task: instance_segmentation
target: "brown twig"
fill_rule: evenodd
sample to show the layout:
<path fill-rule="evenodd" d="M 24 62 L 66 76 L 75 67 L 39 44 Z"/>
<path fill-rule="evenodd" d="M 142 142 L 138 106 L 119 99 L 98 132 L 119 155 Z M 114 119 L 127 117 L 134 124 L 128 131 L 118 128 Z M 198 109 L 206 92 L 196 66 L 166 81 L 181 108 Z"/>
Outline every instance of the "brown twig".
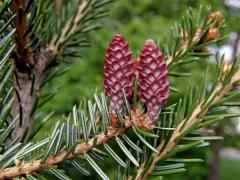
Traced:
<path fill-rule="evenodd" d="M 188 33 L 185 29 L 181 28 L 180 33 L 179 31 L 181 38 L 181 44 L 178 50 L 173 54 L 169 56 L 166 62 L 167 66 L 169 66 L 176 63 L 177 61 L 181 59 L 182 55 L 183 55 L 187 52 L 186 51 L 190 49 L 193 50 L 195 44 L 197 44 L 202 38 L 204 43 L 215 40 L 216 39 L 220 37 L 220 29 L 221 25 L 224 21 L 224 17 L 220 12 L 216 11 L 209 14 L 207 24 L 209 23 L 213 23 L 213 27 L 209 29 L 205 36 L 204 33 L 203 29 L 199 27 L 197 29 L 196 27 L 195 33 L 192 39 L 191 40 Z M 204 37 L 201 36 L 204 35 Z"/>
<path fill-rule="evenodd" d="M 144 180 L 148 176 L 153 172 L 158 161 L 167 155 L 177 144 L 176 140 L 175 142 L 176 137 L 177 137 L 180 135 L 194 124 L 198 119 L 197 117 L 201 111 L 201 104 L 203 103 L 200 103 L 193 112 L 187 124 L 182 128 L 184 121 L 182 121 L 178 124 L 171 137 L 168 143 L 163 152 L 159 154 L 157 153 L 153 153 L 153 161 L 151 165 L 146 173 L 143 178 Z M 162 144 L 160 144 L 158 148 L 159 151 L 162 146 Z M 137 176 L 140 177 L 139 175 Z M 138 178 L 140 179 L 142 178 Z"/>
<path fill-rule="evenodd" d="M 141 179 L 141 176 L 145 169 L 145 167 L 146 161 L 144 161 L 139 168 L 137 172 L 137 177 L 136 175 L 135 179 Z"/>
<path fill-rule="evenodd" d="M 142 114 L 140 110 L 136 109 L 137 110 L 132 111 L 131 116 L 126 116 L 124 117 L 125 121 L 125 125 L 120 125 L 118 121 L 114 120 L 115 116 L 111 116 L 111 122 L 112 122 L 108 127 L 108 129 L 107 134 L 103 133 L 100 133 L 97 137 L 97 141 L 95 145 L 94 146 L 95 137 L 90 139 L 86 142 L 81 143 L 76 146 L 75 149 L 66 159 L 71 159 L 75 157 L 83 154 L 90 150 L 96 146 L 98 146 L 102 145 L 106 143 L 110 140 L 122 134 L 128 129 L 129 129 L 133 126 L 139 126 L 139 128 L 143 128 L 142 127 L 141 123 L 140 126 L 136 120 L 137 118 L 142 119 L 144 122 L 144 118 L 150 119 L 144 114 Z M 67 149 L 54 156 L 49 156 L 45 162 L 41 164 L 41 160 L 36 160 L 29 162 L 22 162 L 16 158 L 16 166 L 7 168 L 5 169 L 0 169 L 0 179 L 3 179 L 15 177 L 19 175 L 26 175 L 31 173 L 36 172 L 44 168 L 51 168 L 53 165 L 58 164 L 63 161 L 64 161 L 67 153 Z M 149 127 L 146 128 L 149 129 Z"/>
<path fill-rule="evenodd" d="M 11 5 L 11 10 L 16 16 L 14 20 L 14 26 L 16 29 L 16 37 L 15 35 L 16 42 L 15 40 L 16 45 L 16 49 L 15 58 L 14 57 L 16 67 L 22 71 L 24 71 L 24 68 L 26 68 L 26 64 L 33 64 L 33 55 L 32 50 L 29 46 L 30 41 L 29 37 L 25 35 L 28 30 L 28 12 L 24 12 L 26 7 L 26 1 L 24 0 L 19 0 L 21 1 L 14 0 Z"/>
<path fill-rule="evenodd" d="M 19 165 L 12 167 L 4 169 L 0 169 L 0 179 L 6 179 L 15 177 L 19 175 L 25 175 L 29 174 L 33 172 L 36 172 L 44 168 L 51 168 L 53 165 L 58 164 L 63 161 L 67 153 L 67 151 L 66 150 L 61 152 L 55 156 L 49 156 L 45 162 L 41 164 L 39 159 L 37 160 L 29 162 L 21 162 Z M 104 144 L 110 140 L 111 139 L 116 137 L 120 135 L 129 128 L 131 127 L 129 122 L 127 126 L 121 126 L 117 124 L 113 124 L 108 127 L 108 134 L 102 133 L 98 135 L 96 145 L 100 145 Z M 96 138 L 91 138 L 88 142 L 84 142 L 77 145 L 75 149 L 67 158 L 67 159 L 71 159 L 78 156 L 83 154 L 90 150 L 94 147 L 94 139 Z"/>
<path fill-rule="evenodd" d="M 189 37 L 189 36 L 186 31 L 182 30 L 181 34 L 180 32 L 182 38 L 181 39 L 181 45 L 179 49 L 175 53 L 175 54 L 169 56 L 166 62 L 167 66 L 171 66 L 169 65 L 176 63 L 180 58 L 189 48 L 192 44 L 194 44 L 199 41 L 202 33 L 202 29 L 198 28 L 197 27 L 194 37 L 193 37 L 191 41 Z"/>
<path fill-rule="evenodd" d="M 65 46 L 65 44 L 64 44 L 71 36 L 73 34 L 80 28 L 79 23 L 83 15 L 83 12 L 87 5 L 88 5 L 89 1 L 90 0 L 83 0 L 79 6 L 78 9 L 76 16 L 71 16 L 67 22 L 66 23 L 64 27 L 62 28 L 60 37 L 58 39 L 58 35 L 54 36 L 52 40 L 50 42 L 48 46 L 49 49 L 53 52 L 53 56 L 57 56 L 59 52 L 60 54 L 63 53 Z M 73 26 L 72 24 L 73 21 Z M 60 47 L 61 45 L 61 49 Z"/>

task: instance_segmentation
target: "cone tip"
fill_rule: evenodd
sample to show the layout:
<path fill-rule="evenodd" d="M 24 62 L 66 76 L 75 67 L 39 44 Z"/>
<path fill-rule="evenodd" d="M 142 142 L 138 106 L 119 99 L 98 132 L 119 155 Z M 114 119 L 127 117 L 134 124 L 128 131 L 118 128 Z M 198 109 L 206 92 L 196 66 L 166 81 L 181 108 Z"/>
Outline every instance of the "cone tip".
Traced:
<path fill-rule="evenodd" d="M 153 48 L 157 48 L 157 44 L 151 39 L 149 39 L 145 41 L 145 46 L 149 46 L 148 45 L 155 47 Z"/>
<path fill-rule="evenodd" d="M 122 35 L 117 33 L 114 37 L 115 38 L 119 37 L 120 38 L 124 38 Z"/>
<path fill-rule="evenodd" d="M 120 34 L 117 34 L 113 37 L 112 41 L 118 40 L 122 41 L 126 41 L 124 37 Z"/>

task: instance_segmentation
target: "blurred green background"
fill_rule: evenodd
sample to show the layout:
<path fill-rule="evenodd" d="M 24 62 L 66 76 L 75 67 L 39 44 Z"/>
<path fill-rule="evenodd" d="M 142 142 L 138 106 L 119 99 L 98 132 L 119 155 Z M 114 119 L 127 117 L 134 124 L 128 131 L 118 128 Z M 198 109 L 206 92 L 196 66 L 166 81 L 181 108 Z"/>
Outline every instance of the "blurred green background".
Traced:
<path fill-rule="evenodd" d="M 101 30 L 91 33 L 89 37 L 92 43 L 92 47 L 81 49 L 84 58 L 78 59 L 70 66 L 70 70 L 66 73 L 53 81 L 53 85 L 57 87 L 59 91 L 52 100 L 47 103 L 43 108 L 43 112 L 55 111 L 56 116 L 69 113 L 73 105 L 78 103 L 84 97 L 91 97 L 95 89 L 102 90 L 103 80 L 103 64 L 106 50 L 110 41 L 116 33 L 122 34 L 127 40 L 133 53 L 133 59 L 136 59 L 143 46 L 145 40 L 150 39 L 160 42 L 170 33 L 170 27 L 177 21 L 179 21 L 190 5 L 194 12 L 199 9 L 200 4 L 211 6 L 213 10 L 219 10 L 226 16 L 226 26 L 222 34 L 232 34 L 232 39 L 226 40 L 224 45 L 216 45 L 213 49 L 224 47 L 226 46 L 233 49 L 239 42 L 235 39 L 239 36 L 240 27 L 239 22 L 240 0 L 228 0 L 230 1 L 216 0 L 207 1 L 199 0 L 148 0 L 118 0 L 109 6 L 109 16 L 103 20 L 103 27 Z M 200 150 L 202 151 L 188 152 L 199 156 L 200 158 L 204 158 L 206 162 L 199 164 L 197 163 L 189 165 L 189 169 L 186 175 L 171 176 L 170 179 L 207 179 L 212 161 L 215 152 L 210 147 Z M 211 68 L 212 64 L 205 59 L 200 61 L 182 68 L 181 71 L 191 72 L 192 76 L 185 79 L 171 79 L 171 83 L 180 88 L 183 95 L 187 86 L 197 84 L 207 66 Z M 225 158 L 221 158 L 220 165 L 220 179 L 223 180 L 231 179 L 235 180 L 240 179 L 240 160 L 233 160 Z M 235 120 L 231 124 L 229 121 L 224 123 L 226 127 L 230 128 L 230 134 L 229 130 L 225 132 L 221 125 L 225 139 L 225 146 L 230 147 L 239 148 L 239 134 L 237 133 Z M 170 95 L 175 98 L 179 98 L 173 93 Z M 47 123 L 51 126 L 53 119 Z M 238 53 L 232 55 L 234 56 Z"/>

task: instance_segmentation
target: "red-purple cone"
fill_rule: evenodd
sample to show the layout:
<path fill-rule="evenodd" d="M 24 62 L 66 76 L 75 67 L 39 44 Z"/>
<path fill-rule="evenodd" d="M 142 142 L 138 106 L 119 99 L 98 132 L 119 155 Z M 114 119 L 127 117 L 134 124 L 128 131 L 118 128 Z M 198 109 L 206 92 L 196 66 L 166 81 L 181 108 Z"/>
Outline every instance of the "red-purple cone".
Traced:
<path fill-rule="evenodd" d="M 166 103 L 169 96 L 169 83 L 167 78 L 168 76 L 168 72 L 166 64 L 164 60 L 163 59 L 163 55 L 162 53 L 155 43 L 151 40 L 147 40 L 145 43 L 144 48 L 141 53 L 139 58 L 138 67 L 137 65 L 138 73 L 138 96 L 141 101 L 147 106 L 148 112 L 150 119 L 155 123 L 160 113 L 162 108 Z"/>
<path fill-rule="evenodd" d="M 110 101 L 110 109 L 111 113 L 115 113 L 114 112 L 115 107 L 119 108 L 120 112 L 122 110 L 123 100 L 123 96 L 122 89 L 125 89 L 126 95 L 129 100 L 132 96 L 133 95 L 134 73 L 134 68 L 132 60 L 131 62 L 131 57 L 132 53 L 129 49 L 128 44 L 122 35 L 116 34 L 109 45 L 108 49 L 106 53 L 104 65 L 104 84 L 105 94 L 109 97 Z"/>

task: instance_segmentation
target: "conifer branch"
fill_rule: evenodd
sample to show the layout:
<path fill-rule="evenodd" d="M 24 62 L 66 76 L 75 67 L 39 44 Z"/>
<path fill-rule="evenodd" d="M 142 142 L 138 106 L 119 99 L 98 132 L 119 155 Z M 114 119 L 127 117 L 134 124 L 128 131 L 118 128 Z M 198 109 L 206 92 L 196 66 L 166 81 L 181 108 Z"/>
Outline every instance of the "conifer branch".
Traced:
<path fill-rule="evenodd" d="M 197 21 L 196 26 L 193 26 L 192 23 L 193 19 L 191 9 L 188 14 L 189 19 L 183 17 L 182 21 L 187 24 L 179 25 L 173 28 L 172 31 L 175 41 L 175 49 L 170 52 L 167 44 L 165 45 L 167 48 L 167 58 L 166 63 L 169 68 L 176 65 L 179 61 L 189 53 L 194 56 L 202 56 L 200 55 L 209 52 L 204 48 L 208 45 L 224 39 L 226 37 L 220 38 L 220 31 L 224 22 L 224 17 L 219 11 L 211 12 L 203 12 L 201 5 L 198 16 L 202 16 L 203 22 L 199 22 L 199 19 L 194 21 Z"/>
<path fill-rule="evenodd" d="M 153 160 L 150 167 L 147 170 L 143 176 L 141 176 L 142 170 L 139 170 L 137 175 L 138 179 L 145 179 L 150 175 L 151 175 L 155 168 L 158 162 L 159 161 L 164 160 L 167 156 L 169 152 L 171 152 L 178 143 L 179 142 L 175 139 L 185 132 L 189 129 L 194 126 L 195 123 L 201 122 L 208 111 L 212 106 L 218 103 L 234 88 L 236 84 L 240 79 L 240 69 L 238 64 L 237 67 L 238 69 L 231 78 L 228 84 L 224 86 L 224 81 L 226 77 L 225 74 L 226 65 L 222 67 L 222 78 L 220 82 L 216 84 L 216 85 L 209 97 L 209 98 L 204 101 L 200 102 L 193 111 L 189 119 L 185 125 L 185 120 L 180 121 L 173 133 L 164 150 L 161 153 L 160 151 L 163 146 L 164 142 L 161 142 L 157 149 L 160 153 L 154 153 L 152 154 Z M 232 67 L 227 67 L 228 70 Z M 145 163 L 144 161 L 143 166 Z"/>
<path fill-rule="evenodd" d="M 75 146 L 74 151 L 73 149 L 69 155 L 69 150 L 72 148 L 68 149 L 67 150 L 66 146 L 54 156 L 48 156 L 46 160 L 42 163 L 42 159 L 38 160 L 34 160 L 29 162 L 25 162 L 21 160 L 18 160 L 18 155 L 15 159 L 15 162 L 16 166 L 11 167 L 3 169 L 0 169 L 0 179 L 12 178 L 17 176 L 20 175 L 27 175 L 39 171 L 43 169 L 51 169 L 53 166 L 58 164 L 64 161 L 72 159 L 80 155 L 83 155 L 94 148 L 105 144 L 112 139 L 116 138 L 123 134 L 129 129 L 130 129 L 135 126 L 135 127 L 139 125 L 138 122 L 139 119 L 146 119 L 146 115 L 142 115 L 140 111 L 133 111 L 131 115 L 132 116 L 125 116 L 124 124 L 119 124 L 119 122 L 115 120 L 118 117 L 112 116 L 111 117 L 111 124 L 109 124 L 107 130 L 88 140 L 80 143 Z"/>
<path fill-rule="evenodd" d="M 71 159 L 80 155 L 82 155 L 96 146 L 102 145 L 104 144 L 113 138 L 114 138 L 120 135 L 126 131 L 126 130 L 132 126 L 129 124 L 124 125 L 126 126 L 115 124 L 110 124 L 108 128 L 108 134 L 102 133 L 97 136 L 97 141 L 95 145 L 94 146 L 94 142 L 95 138 L 92 138 L 85 142 L 78 144 L 73 152 L 66 158 L 67 152 L 67 150 L 61 152 L 55 156 L 49 156 L 45 162 L 41 164 L 40 160 L 33 161 L 25 163 L 26 162 L 20 162 L 20 164 L 14 167 L 12 167 L 4 169 L 0 169 L 0 179 L 3 179 L 15 177 L 19 175 L 26 175 L 40 170 L 44 168 L 46 168 L 50 169 L 53 165 L 58 164 L 63 161 L 67 159 Z"/>
<path fill-rule="evenodd" d="M 76 15 L 71 16 L 62 29 L 61 32 L 60 37 L 59 35 L 55 35 L 48 45 L 48 47 L 53 53 L 53 59 L 62 54 L 66 45 L 67 42 L 70 41 L 74 34 L 81 26 L 80 22 L 84 13 L 84 11 L 87 6 L 89 2 L 89 0 L 83 0 L 79 5 Z"/>
<path fill-rule="evenodd" d="M 174 54 L 170 55 L 166 61 L 167 66 L 169 66 L 179 61 L 186 52 L 191 50 L 193 45 L 197 43 L 200 39 L 202 32 L 203 32 L 201 28 L 196 28 L 194 37 L 190 40 L 190 37 L 188 36 L 186 31 L 182 29 L 181 31 L 182 39 L 181 44 L 179 48 Z M 189 48 L 190 46 L 191 48 L 191 49 Z"/>

